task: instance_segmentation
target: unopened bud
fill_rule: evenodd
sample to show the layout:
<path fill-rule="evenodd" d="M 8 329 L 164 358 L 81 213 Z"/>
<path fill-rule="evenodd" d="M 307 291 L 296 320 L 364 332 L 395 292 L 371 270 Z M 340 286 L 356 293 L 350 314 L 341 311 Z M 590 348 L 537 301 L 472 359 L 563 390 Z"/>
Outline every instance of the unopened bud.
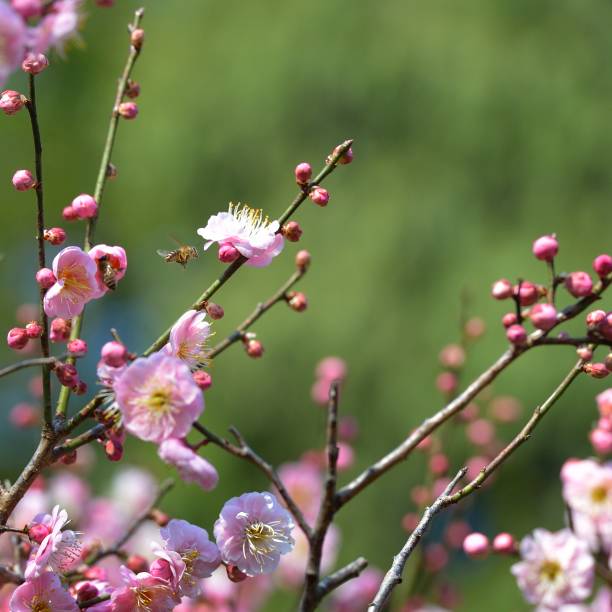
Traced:
<path fill-rule="evenodd" d="M 457 376 L 452 372 L 442 372 L 437 376 L 436 381 L 436 386 L 440 392 L 447 395 L 453 393 L 457 389 L 459 381 Z"/>
<path fill-rule="evenodd" d="M 263 346 L 261 342 L 255 339 L 249 339 L 245 345 L 245 349 L 248 355 L 253 358 L 260 358 L 263 354 L 264 350 Z"/>
<path fill-rule="evenodd" d="M 115 439 L 110 439 L 105 442 L 104 449 L 105 454 L 107 458 L 111 461 L 115 462 L 121 460 L 123 456 L 123 446 L 119 440 Z"/>
<path fill-rule="evenodd" d="M 63 208 L 62 213 L 62 217 L 67 221 L 73 221 L 79 218 L 79 216 L 76 210 L 73 206 L 67 206 Z"/>
<path fill-rule="evenodd" d="M 576 349 L 576 352 L 580 359 L 584 361 L 588 361 L 592 358 L 593 354 L 593 351 L 587 346 L 581 346 Z"/>
<path fill-rule="evenodd" d="M 71 465 L 75 463 L 76 463 L 78 457 L 76 449 L 70 451 L 65 454 L 60 458 L 60 462 L 65 465 Z M 69 441 L 69 439 L 66 440 Z"/>
<path fill-rule="evenodd" d="M 596 257 L 593 262 L 593 268 L 596 274 L 601 278 L 605 278 L 612 273 L 612 257 L 607 254 L 603 254 Z"/>
<path fill-rule="evenodd" d="M 170 520 L 170 516 L 157 508 L 153 508 L 149 514 L 149 518 L 156 523 L 159 527 L 164 527 L 168 524 Z"/>
<path fill-rule="evenodd" d="M 90 582 L 86 582 L 79 587 L 77 591 L 77 599 L 78 603 L 82 603 L 95 598 L 98 597 L 99 593 L 98 589 L 95 585 Z"/>
<path fill-rule="evenodd" d="M 240 253 L 233 245 L 229 244 L 220 244 L 218 251 L 218 259 L 223 263 L 231 263 L 238 259 L 240 255 Z"/>
<path fill-rule="evenodd" d="M 606 312 L 602 310 L 596 310 L 588 313 L 586 317 L 586 324 L 589 329 L 593 329 L 597 328 L 600 324 L 606 320 Z"/>
<path fill-rule="evenodd" d="M 226 570 L 228 579 L 232 582 L 237 583 L 244 581 L 248 576 L 240 570 L 236 565 L 230 564 L 226 564 Z"/>
<path fill-rule="evenodd" d="M 41 523 L 38 523 L 33 525 L 28 528 L 28 537 L 33 541 L 39 544 L 51 533 L 51 529 L 46 525 Z"/>
<path fill-rule="evenodd" d="M 28 338 L 33 339 L 42 337 L 43 332 L 43 328 L 41 324 L 37 321 L 33 321 L 28 323 L 25 327 L 26 335 L 27 333 Z"/>
<path fill-rule="evenodd" d="M 74 394 L 78 396 L 81 396 L 86 394 L 88 390 L 88 386 L 86 382 L 82 380 L 79 380 L 71 389 Z"/>
<path fill-rule="evenodd" d="M 492 287 L 491 292 L 492 297 L 498 300 L 501 300 L 509 298 L 513 295 L 513 289 L 512 285 L 509 280 L 505 279 L 500 279 L 494 283 Z"/>
<path fill-rule="evenodd" d="M 70 354 L 75 357 L 84 357 L 87 353 L 88 347 L 86 341 L 79 338 L 69 341 L 66 348 Z"/>
<path fill-rule="evenodd" d="M 588 363 L 583 365 L 583 371 L 590 376 L 597 379 L 602 379 L 608 376 L 609 371 L 604 363 Z"/>
<path fill-rule="evenodd" d="M 297 267 L 304 270 L 308 268 L 311 262 L 311 257 L 310 253 L 306 250 L 301 250 L 296 254 L 295 261 Z"/>
<path fill-rule="evenodd" d="M 22 350 L 28 344 L 29 338 L 25 329 L 23 328 L 16 327 L 11 329 L 10 329 L 7 335 L 7 343 L 10 348 L 14 350 Z"/>
<path fill-rule="evenodd" d="M 15 114 L 22 109 L 26 101 L 26 98 L 18 92 L 13 90 L 5 90 L 0 93 L 0 110 L 8 116 L 14 115 Z"/>
<path fill-rule="evenodd" d="M 518 322 L 518 318 L 516 314 L 517 313 L 509 312 L 511 313 L 506 313 L 502 318 L 502 324 L 507 328 L 517 323 Z"/>
<path fill-rule="evenodd" d="M 465 324 L 464 330 L 466 334 L 469 338 L 474 339 L 481 337 L 485 333 L 486 329 L 486 325 L 483 319 L 479 317 L 471 317 Z"/>
<path fill-rule="evenodd" d="M 539 299 L 540 295 L 540 291 L 536 285 L 528 281 L 523 281 L 525 282 L 520 283 L 520 291 L 518 284 L 513 290 L 513 294 L 519 297 L 519 301 L 522 306 L 529 306 L 535 303 Z"/>
<path fill-rule="evenodd" d="M 473 532 L 466 537 L 463 542 L 463 549 L 466 555 L 473 558 L 483 558 L 487 556 L 489 552 L 489 540 L 483 533 Z"/>
<path fill-rule="evenodd" d="M 602 455 L 612 453 L 612 432 L 606 430 L 598 427 L 592 430 L 589 435 L 589 439 L 594 449 L 597 453 Z"/>
<path fill-rule="evenodd" d="M 330 197 L 329 192 L 324 188 L 318 186 L 314 186 L 310 191 L 309 196 L 312 201 L 319 206 L 324 207 L 328 204 Z"/>
<path fill-rule="evenodd" d="M 66 233 L 64 229 L 57 227 L 48 229 L 44 229 L 43 238 L 51 244 L 55 246 L 59 246 L 65 241 L 66 237 Z"/>
<path fill-rule="evenodd" d="M 55 368 L 55 373 L 57 377 L 59 382 L 64 386 L 68 387 L 72 387 L 76 385 L 79 381 L 78 372 L 75 366 L 71 364 L 65 363 L 59 363 Z"/>
<path fill-rule="evenodd" d="M 34 188 L 36 185 L 36 181 L 34 177 L 30 171 L 26 169 L 22 169 L 15 172 L 12 178 L 12 183 L 14 187 L 17 191 L 25 191 Z"/>
<path fill-rule="evenodd" d="M 211 319 L 216 320 L 222 319 L 224 315 L 224 309 L 218 304 L 209 301 L 206 305 L 206 311 Z"/>
<path fill-rule="evenodd" d="M 140 555 L 136 554 L 133 554 L 128 557 L 126 561 L 126 565 L 129 569 L 135 573 L 143 572 L 147 570 L 149 565 L 147 559 Z"/>
<path fill-rule="evenodd" d="M 133 99 L 137 98 L 140 94 L 140 86 L 137 82 L 130 79 L 128 80 L 125 92 L 125 95 L 130 98 Z"/>
<path fill-rule="evenodd" d="M 532 251 L 537 259 L 544 261 L 552 262 L 555 256 L 557 255 L 559 246 L 555 234 L 539 237 L 533 244 Z"/>
<path fill-rule="evenodd" d="M 113 163 L 109 162 L 106 169 L 106 177 L 111 180 L 116 178 L 118 173 L 117 168 Z"/>
<path fill-rule="evenodd" d="M 22 70 L 29 74 L 36 75 L 44 71 L 48 67 L 49 63 L 47 58 L 44 54 L 40 53 L 29 53 L 26 57 L 22 63 Z"/>
<path fill-rule="evenodd" d="M 50 288 L 57 280 L 53 272 L 50 268 L 42 268 L 36 272 L 36 281 L 41 288 L 46 289 Z"/>
<path fill-rule="evenodd" d="M 551 329 L 556 324 L 557 314 L 555 307 L 552 304 L 545 303 L 541 304 L 535 304 L 530 311 L 529 316 L 532 323 L 538 329 L 546 331 Z"/>
<path fill-rule="evenodd" d="M 295 171 L 295 175 L 296 181 L 298 185 L 306 185 L 309 181 L 312 175 L 312 167 L 306 162 L 302 162 L 296 166 Z"/>
<path fill-rule="evenodd" d="M 573 296 L 577 298 L 587 296 L 591 294 L 593 285 L 592 280 L 588 273 L 581 271 L 570 273 L 566 278 L 565 283 L 566 290 Z"/>
<path fill-rule="evenodd" d="M 107 365 L 113 367 L 120 367 L 126 364 L 128 359 L 128 352 L 126 347 L 122 343 L 115 341 L 109 341 L 102 346 L 101 353 L 101 360 Z"/>
<path fill-rule="evenodd" d="M 140 50 L 143 44 L 145 34 L 144 30 L 140 28 L 136 28 L 131 32 L 131 36 L 130 38 L 132 46 L 136 49 Z"/>
<path fill-rule="evenodd" d="M 308 303 L 307 297 L 303 293 L 299 292 L 290 292 L 287 296 L 287 303 L 294 311 L 298 312 L 302 312 L 307 309 Z"/>
<path fill-rule="evenodd" d="M 507 533 L 500 533 L 496 535 L 493 541 L 493 551 L 499 554 L 513 554 L 516 550 L 516 543 L 514 538 L 511 534 Z"/>
<path fill-rule="evenodd" d="M 203 390 L 206 390 L 212 386 L 212 378 L 209 373 L 203 370 L 198 370 L 193 372 L 192 376 L 194 381 L 199 388 Z"/>
<path fill-rule="evenodd" d="M 56 318 L 51 322 L 50 331 L 50 339 L 53 343 L 68 341 L 71 329 L 71 322 L 62 318 Z"/>
<path fill-rule="evenodd" d="M 506 335 L 508 340 L 513 344 L 517 346 L 525 343 L 527 339 L 527 334 L 525 328 L 521 325 L 516 324 L 510 326 L 506 331 Z"/>
<path fill-rule="evenodd" d="M 77 217 L 81 219 L 89 219 L 95 217 L 98 211 L 98 205 L 95 199 L 90 194 L 81 194 L 72 200 L 71 207 L 75 212 Z"/>
<path fill-rule="evenodd" d="M 294 221 L 290 221 L 281 228 L 281 233 L 288 241 L 293 242 L 298 242 L 303 232 L 298 222 Z"/>
<path fill-rule="evenodd" d="M 337 163 L 344 165 L 351 163 L 353 159 L 353 155 L 352 148 L 349 148 L 338 158 Z M 337 145 L 332 152 L 331 156 L 327 160 L 327 162 L 330 163 L 332 157 L 336 155 L 341 151 L 342 145 Z"/>
<path fill-rule="evenodd" d="M 127 120 L 132 120 L 136 118 L 138 114 L 139 110 L 137 104 L 133 102 L 122 102 L 117 108 L 117 113 L 122 117 Z"/>

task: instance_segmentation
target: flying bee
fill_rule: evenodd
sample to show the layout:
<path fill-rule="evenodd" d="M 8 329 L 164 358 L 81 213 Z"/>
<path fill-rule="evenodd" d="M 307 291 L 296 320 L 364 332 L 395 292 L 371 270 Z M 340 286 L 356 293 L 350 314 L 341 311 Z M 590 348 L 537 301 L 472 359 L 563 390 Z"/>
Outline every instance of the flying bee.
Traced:
<path fill-rule="evenodd" d="M 117 287 L 116 272 L 109 259 L 108 255 L 104 255 L 99 257 L 97 263 L 98 267 L 102 280 L 102 281 L 107 288 L 114 291 Z"/>
<path fill-rule="evenodd" d="M 176 249 L 171 251 L 163 250 L 157 250 L 157 254 L 163 258 L 165 262 L 175 262 L 185 267 L 188 262 L 192 259 L 198 258 L 198 252 L 195 247 L 181 244 L 177 242 L 180 246 Z"/>

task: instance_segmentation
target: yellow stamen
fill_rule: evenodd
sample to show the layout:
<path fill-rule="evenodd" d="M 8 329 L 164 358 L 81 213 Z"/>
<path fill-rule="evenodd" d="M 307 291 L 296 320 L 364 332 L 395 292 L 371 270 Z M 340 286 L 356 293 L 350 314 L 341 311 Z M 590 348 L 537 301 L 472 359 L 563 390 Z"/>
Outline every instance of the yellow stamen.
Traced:
<path fill-rule="evenodd" d="M 556 581 L 555 580 L 561 571 L 561 567 L 557 561 L 546 560 L 540 567 L 540 576 L 544 579 L 550 582 Z"/>

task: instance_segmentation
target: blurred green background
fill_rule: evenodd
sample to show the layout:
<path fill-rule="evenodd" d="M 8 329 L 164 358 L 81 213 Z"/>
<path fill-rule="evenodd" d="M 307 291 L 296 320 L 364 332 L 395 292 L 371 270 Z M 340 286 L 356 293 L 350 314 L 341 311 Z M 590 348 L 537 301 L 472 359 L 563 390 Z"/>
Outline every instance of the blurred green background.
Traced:
<path fill-rule="evenodd" d="M 88 4 L 82 49 L 75 49 L 39 77 L 39 110 L 43 133 L 48 225 L 64 225 L 60 211 L 77 193 L 92 192 L 118 75 L 126 53 L 125 25 L 138 5 L 145 4 L 146 44 L 134 76 L 142 85 L 139 119 L 121 124 L 114 158 L 120 176 L 108 185 L 97 230 L 97 241 L 125 246 L 131 264 L 118 293 L 88 306 L 85 335 L 92 353 L 84 368 L 94 389 L 95 354 L 115 325 L 132 350 L 143 350 L 223 269 L 212 251 L 184 270 L 163 263 L 154 251 L 172 246 L 170 235 L 200 247 L 195 230 L 230 201 L 245 201 L 277 216 L 294 196 L 293 167 L 302 160 L 318 168 L 334 145 L 349 137 L 355 138 L 355 160 L 328 179 L 331 201 L 325 210 L 306 202 L 297 216 L 305 231 L 299 247 L 311 250 L 314 264 L 301 285 L 311 303 L 303 315 L 279 306 L 254 328 L 267 349 L 264 358 L 254 362 L 236 345 L 214 363 L 204 422 L 218 433 L 233 423 L 276 464 L 322 444 L 324 413 L 309 399 L 315 363 L 328 354 L 343 356 L 350 368 L 340 410 L 355 415 L 361 426 L 356 463 L 346 479 L 379 457 L 443 402 L 435 388 L 440 347 L 459 338 L 460 293 L 470 294 L 469 313 L 484 317 L 490 331 L 471 351 L 465 380 L 483 370 L 506 346 L 499 320 L 506 307 L 489 299 L 490 282 L 501 276 L 546 281 L 546 269 L 530 255 L 531 241 L 543 233 L 557 232 L 561 244 L 559 264 L 563 270 L 588 269 L 593 256 L 610 249 L 612 50 L 612 4 L 602 0 L 517 0 L 336 2 L 321 0 L 307 2 L 182 0 L 177 2 L 123 0 L 107 11 Z M 563 522 L 558 473 L 564 458 L 589 454 L 586 434 L 596 415 L 594 395 L 606 387 L 605 381 L 579 380 L 489 489 L 470 504 L 470 524 L 491 534 L 504 529 L 521 536 L 536 526 L 557 529 Z M 23 301 L 35 301 L 34 197 L 12 191 L 9 180 L 15 169 L 32 166 L 31 142 L 25 113 L 1 121 L 0 171 L 3 176 L 1 246 L 2 315 L 7 329 L 15 324 L 15 309 Z M 383 478 L 340 513 L 339 524 L 344 531 L 340 562 L 364 555 L 374 566 L 386 568 L 406 537 L 399 520 L 412 507 L 409 489 L 423 480 L 424 458 L 416 457 Z M 460 611 L 527 610 L 505 560 L 467 561 L 459 555 L 447 572 L 450 581 L 463 584 Z M 211 448 L 206 454 L 222 473 L 220 486 L 209 495 L 183 484 L 165 501 L 166 509 L 209 528 L 227 497 L 268 486 L 252 468 Z M 268 269 L 244 269 L 214 298 L 225 307 L 226 317 L 214 326 L 220 339 L 291 273 L 296 245 L 290 245 Z M 575 360 L 572 349 L 553 348 L 529 353 L 498 380 L 495 392 L 515 394 L 528 409 L 545 398 Z M 19 432 L 1 427 L 3 477 L 14 477 L 34 446 L 35 432 Z M 160 478 L 171 472 L 158 460 L 153 446 L 130 441 L 125 462 L 149 467 Z M 5 384 L 4 411 L 27 395 L 19 386 L 26 377 Z M 82 226 L 69 224 L 69 239 L 80 244 Z M 279 599 L 267 609 L 288 610 L 293 599 Z M 25 91 L 25 78 L 17 73 L 7 84 Z M 114 467 L 102 460 L 97 472 L 101 482 Z M 469 456 L 456 443 L 455 468 Z M 499 435 L 508 440 L 516 426 L 504 426 Z M 2 348 L 2 364 L 16 360 Z"/>

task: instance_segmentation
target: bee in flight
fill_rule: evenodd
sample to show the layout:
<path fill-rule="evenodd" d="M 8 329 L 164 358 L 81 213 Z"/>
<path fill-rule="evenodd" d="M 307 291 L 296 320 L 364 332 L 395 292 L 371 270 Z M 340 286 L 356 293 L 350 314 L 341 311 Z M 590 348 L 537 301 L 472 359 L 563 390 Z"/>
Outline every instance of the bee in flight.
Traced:
<path fill-rule="evenodd" d="M 97 262 L 98 270 L 102 279 L 102 281 L 107 288 L 114 291 L 117 287 L 116 272 L 111 263 L 107 255 L 102 255 L 104 256 L 99 257 Z"/>
<path fill-rule="evenodd" d="M 163 258 L 165 262 L 175 262 L 185 267 L 188 262 L 192 259 L 198 258 L 198 252 L 196 248 L 192 246 L 184 245 L 176 241 L 180 246 L 176 249 L 171 251 L 163 250 L 157 250 L 157 254 Z"/>

